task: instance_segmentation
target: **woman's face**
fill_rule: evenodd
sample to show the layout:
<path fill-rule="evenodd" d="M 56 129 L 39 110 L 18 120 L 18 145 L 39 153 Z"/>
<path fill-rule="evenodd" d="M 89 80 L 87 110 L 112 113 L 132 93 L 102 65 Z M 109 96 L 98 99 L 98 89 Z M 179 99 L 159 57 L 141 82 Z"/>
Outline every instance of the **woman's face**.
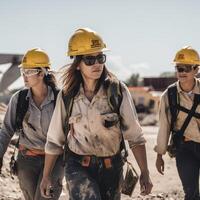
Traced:
<path fill-rule="evenodd" d="M 97 53 L 96 53 L 85 55 L 84 55 L 78 67 L 77 68 L 81 73 L 84 79 L 87 80 L 89 79 L 96 80 L 100 78 L 103 71 L 105 60 L 106 62 L 106 55 L 101 52 Z"/>
<path fill-rule="evenodd" d="M 194 80 L 194 78 L 198 71 L 198 67 L 194 69 L 194 66 L 190 65 L 182 65 L 180 64 L 176 66 L 176 73 L 178 80 L 182 83 L 184 83 L 189 82 Z"/>
<path fill-rule="evenodd" d="M 21 74 L 23 77 L 24 82 L 25 86 L 31 88 L 37 86 L 39 83 L 40 85 L 42 81 L 43 82 L 44 73 L 43 73 L 41 69 L 25 69 L 21 68 L 21 70 L 20 68 Z"/>

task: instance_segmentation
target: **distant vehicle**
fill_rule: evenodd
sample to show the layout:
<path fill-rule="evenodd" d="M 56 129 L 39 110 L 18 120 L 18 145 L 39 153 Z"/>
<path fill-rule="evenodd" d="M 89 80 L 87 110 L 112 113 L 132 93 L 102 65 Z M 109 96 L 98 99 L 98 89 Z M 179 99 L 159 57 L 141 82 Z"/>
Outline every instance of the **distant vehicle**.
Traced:
<path fill-rule="evenodd" d="M 8 91 L 8 87 L 15 81 L 20 77 L 20 72 L 18 68 L 18 66 L 21 62 L 23 55 L 15 54 L 0 54 L 0 67 L 1 69 L 1 65 L 5 64 L 9 64 L 10 62 L 10 66 L 3 74 L 1 71 L 0 73 L 2 73 L 2 76 L 0 80 L 0 102 L 2 102 L 6 104 L 8 103 L 11 96 L 14 91 Z"/>

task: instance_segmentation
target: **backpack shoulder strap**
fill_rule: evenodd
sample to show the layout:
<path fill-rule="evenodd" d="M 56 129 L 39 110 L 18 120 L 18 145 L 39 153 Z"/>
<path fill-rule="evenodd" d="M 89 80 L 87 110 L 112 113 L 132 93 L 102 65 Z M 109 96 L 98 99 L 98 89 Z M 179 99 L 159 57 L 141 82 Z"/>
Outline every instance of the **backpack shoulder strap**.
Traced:
<path fill-rule="evenodd" d="M 67 142 L 67 138 L 69 130 L 70 130 L 69 119 L 70 118 L 73 106 L 74 98 L 78 92 L 78 90 L 75 91 L 67 93 L 69 94 L 66 94 L 66 96 L 62 90 L 62 98 L 65 106 L 66 114 L 65 123 L 63 128 L 65 136 L 64 150 L 63 157 L 63 167 L 65 164 L 66 156 L 68 149 Z"/>
<path fill-rule="evenodd" d="M 120 108 L 122 101 L 123 98 L 122 93 L 122 88 L 121 84 L 119 80 L 114 80 L 116 81 L 110 82 L 110 83 L 107 90 L 108 101 L 109 105 L 111 108 L 113 112 L 117 113 L 119 117 L 120 127 L 121 133 L 122 133 L 123 126 L 121 117 L 120 116 Z M 128 152 L 126 146 L 123 134 L 120 135 L 122 135 L 122 140 L 120 145 L 120 149 L 124 160 L 126 161 L 128 156 Z"/>
<path fill-rule="evenodd" d="M 62 96 L 65 107 L 66 113 L 66 118 L 65 122 L 68 123 L 69 118 L 71 114 L 73 103 L 74 98 L 70 95 L 66 95 L 62 94 L 64 96 Z M 66 124 L 66 128 L 68 125 L 69 124 Z"/>
<path fill-rule="evenodd" d="M 191 109 L 188 114 L 188 115 L 185 120 L 180 130 L 179 129 L 180 134 L 179 132 L 180 135 L 181 133 L 182 137 L 190 121 L 194 115 L 195 111 L 197 107 L 200 103 L 200 94 L 195 94 L 194 97 L 193 104 Z"/>
<path fill-rule="evenodd" d="M 170 131 L 174 131 L 174 127 L 180 107 L 177 92 L 177 88 L 175 83 L 168 88 L 168 97 L 169 105 L 171 116 L 171 124 Z M 199 94 L 195 94 L 194 96 L 193 105 L 190 111 L 188 111 L 188 114 L 180 130 L 174 132 L 178 132 L 179 134 L 179 136 L 183 136 L 184 133 L 192 117 L 195 116 L 195 111 L 200 102 L 200 96 Z"/>
<path fill-rule="evenodd" d="M 178 101 L 177 88 L 176 83 L 172 84 L 172 85 L 168 87 L 167 93 L 168 97 L 169 107 L 171 115 L 171 125 L 170 130 L 172 131 L 174 127 L 178 112 L 178 108 L 177 110 L 178 105 Z"/>
<path fill-rule="evenodd" d="M 29 103 L 29 99 L 25 98 L 27 97 L 28 89 L 23 89 L 25 90 L 21 90 L 19 93 L 17 104 L 16 113 L 16 124 L 15 131 L 20 131 L 22 128 L 22 123 L 25 115 L 28 109 Z"/>
<path fill-rule="evenodd" d="M 54 96 L 54 106 L 55 108 L 57 97 L 57 96 L 60 90 L 56 87 L 54 88 L 53 86 L 52 89 Z"/>
<path fill-rule="evenodd" d="M 116 80 L 111 82 L 110 83 L 107 89 L 108 103 L 111 109 L 115 112 L 120 116 L 119 110 L 121 105 L 122 100 L 123 96 L 122 98 L 121 84 L 120 81 Z"/>
<path fill-rule="evenodd" d="M 69 131 L 69 124 L 68 122 L 71 115 L 73 105 L 74 99 L 74 98 L 78 92 L 78 89 L 77 89 L 73 91 L 72 91 L 67 94 L 64 94 L 64 92 L 62 92 L 62 97 L 65 107 L 66 113 L 65 126 L 62 128 L 64 128 L 64 132 L 67 138 L 67 135 Z"/>

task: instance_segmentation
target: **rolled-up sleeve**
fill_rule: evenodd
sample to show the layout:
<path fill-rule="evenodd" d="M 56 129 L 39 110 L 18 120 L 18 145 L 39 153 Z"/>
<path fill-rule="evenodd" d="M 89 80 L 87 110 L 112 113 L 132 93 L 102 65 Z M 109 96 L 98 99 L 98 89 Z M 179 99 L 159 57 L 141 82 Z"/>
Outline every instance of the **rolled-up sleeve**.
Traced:
<path fill-rule="evenodd" d="M 15 130 L 16 113 L 17 101 L 19 94 L 19 92 L 16 92 L 11 98 L 9 102 L 5 116 L 3 122 L 2 127 L 0 131 L 0 157 L 2 158 L 4 155 L 6 151 L 8 146 L 11 139 L 14 134 Z"/>
<path fill-rule="evenodd" d="M 169 108 L 168 103 L 167 91 L 165 91 L 161 97 L 159 111 L 159 129 L 157 137 L 157 143 L 154 149 L 158 154 L 165 154 L 167 150 L 167 147 L 170 134 L 170 120 L 171 120 Z"/>
<path fill-rule="evenodd" d="M 138 145 L 142 145 L 145 144 L 146 141 L 142 132 L 142 129 L 139 123 L 135 107 L 133 101 L 132 97 L 127 87 L 122 83 L 122 91 L 123 99 L 120 108 L 120 115 L 122 119 L 122 130 L 124 137 L 124 139 L 128 140 L 130 148 L 133 148 Z"/>
<path fill-rule="evenodd" d="M 65 121 L 66 115 L 66 111 L 64 103 L 62 97 L 62 91 L 60 91 L 58 95 L 55 108 L 53 114 L 48 131 L 47 135 L 47 139 L 45 147 L 45 152 L 48 154 L 52 154 L 56 155 L 64 153 L 63 152 L 63 148 L 65 141 L 65 136 L 64 129 L 63 129 Z"/>

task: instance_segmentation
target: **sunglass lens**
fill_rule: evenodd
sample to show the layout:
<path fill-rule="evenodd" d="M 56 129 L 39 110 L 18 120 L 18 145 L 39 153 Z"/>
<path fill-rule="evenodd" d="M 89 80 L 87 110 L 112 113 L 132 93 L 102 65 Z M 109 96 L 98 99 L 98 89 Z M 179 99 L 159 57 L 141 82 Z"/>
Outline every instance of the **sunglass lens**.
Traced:
<path fill-rule="evenodd" d="M 106 55 L 102 54 L 100 54 L 96 56 L 87 56 L 83 57 L 83 60 L 86 65 L 90 66 L 95 64 L 96 60 L 97 60 L 99 64 L 104 64 L 106 61 Z"/>
<path fill-rule="evenodd" d="M 191 66 L 186 66 L 185 68 L 185 72 L 188 73 L 192 71 L 193 67 Z"/>
<path fill-rule="evenodd" d="M 95 56 L 87 56 L 83 58 L 83 62 L 84 61 L 86 65 L 90 66 L 95 64 L 96 58 Z"/>
<path fill-rule="evenodd" d="M 187 65 L 183 65 L 185 66 L 176 66 L 177 71 L 180 73 L 184 72 L 188 73 L 192 71 L 193 67 L 194 66 Z"/>
<path fill-rule="evenodd" d="M 185 69 L 181 67 L 177 67 L 177 71 L 180 73 L 184 72 L 185 70 Z"/>
<path fill-rule="evenodd" d="M 106 55 L 102 54 L 101 54 L 97 56 L 97 61 L 98 59 L 99 64 L 104 64 L 106 61 Z"/>

